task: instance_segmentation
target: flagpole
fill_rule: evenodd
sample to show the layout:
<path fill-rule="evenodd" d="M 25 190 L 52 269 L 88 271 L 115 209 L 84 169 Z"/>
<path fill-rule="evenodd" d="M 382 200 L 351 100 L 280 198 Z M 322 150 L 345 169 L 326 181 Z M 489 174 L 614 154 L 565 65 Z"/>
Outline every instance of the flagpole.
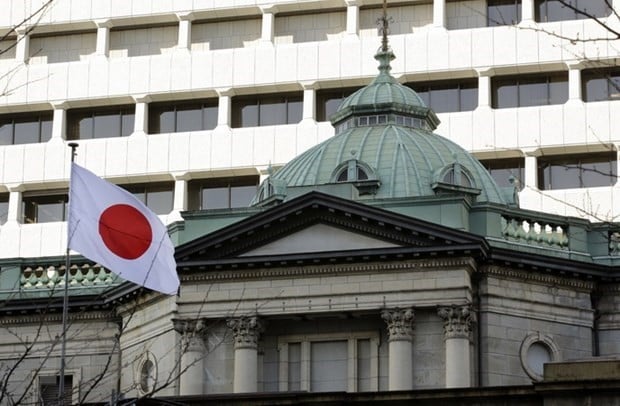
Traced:
<path fill-rule="evenodd" d="M 67 242 L 64 281 L 63 309 L 62 318 L 61 347 L 61 360 L 59 382 L 59 405 L 65 405 L 65 377 L 64 379 L 65 367 L 66 337 L 68 310 L 68 291 L 70 267 L 71 266 L 69 242 L 70 235 L 69 224 L 70 224 L 67 218 Z M 71 163 L 73 164 L 76 155 L 77 143 L 72 142 L 67 145 L 71 148 Z"/>

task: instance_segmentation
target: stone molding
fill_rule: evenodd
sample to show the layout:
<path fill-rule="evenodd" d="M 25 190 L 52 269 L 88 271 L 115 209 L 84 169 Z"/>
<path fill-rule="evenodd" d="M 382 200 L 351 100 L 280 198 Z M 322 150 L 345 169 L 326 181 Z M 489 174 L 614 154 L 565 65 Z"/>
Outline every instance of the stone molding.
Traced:
<path fill-rule="evenodd" d="M 478 273 L 504 277 L 514 279 L 532 281 L 547 284 L 580 289 L 588 292 L 594 289 L 596 285 L 596 282 L 582 280 L 575 278 L 574 279 L 558 276 L 551 274 L 545 274 L 526 271 L 522 269 L 515 269 L 497 266 L 484 266 L 475 271 Z"/>
<path fill-rule="evenodd" d="M 227 326 L 233 331 L 234 347 L 236 349 L 247 348 L 258 349 L 258 342 L 260 335 L 264 329 L 264 324 L 257 316 L 242 316 L 242 317 L 230 319 L 227 322 Z"/>
<path fill-rule="evenodd" d="M 367 264 L 362 263 L 353 265 L 339 264 L 333 265 L 311 266 L 297 266 L 278 268 L 258 268 L 239 271 L 213 272 L 203 272 L 186 275 L 180 274 L 181 282 L 195 282 L 225 280 L 256 279 L 302 276 L 337 274 L 359 272 L 384 272 L 419 269 L 424 270 L 433 269 L 448 270 L 456 268 L 467 268 L 467 270 L 474 269 L 474 261 L 468 257 L 460 257 L 458 258 L 438 258 L 425 260 L 409 261 L 401 261 L 390 263 L 383 263 L 379 262 Z"/>
<path fill-rule="evenodd" d="M 187 351 L 198 351 L 200 352 L 204 350 L 204 337 L 207 327 L 207 322 L 205 318 L 200 318 L 196 319 L 172 319 L 174 330 L 181 334 Z"/>
<path fill-rule="evenodd" d="M 44 323 L 58 323 L 62 322 L 62 312 L 57 313 L 41 314 L 22 315 L 24 314 L 5 316 L 0 317 L 2 325 L 18 325 Z M 68 320 L 73 322 L 82 321 L 99 321 L 118 322 L 119 318 L 111 315 L 110 311 L 86 311 L 88 312 L 70 313 Z"/>
<path fill-rule="evenodd" d="M 413 341 L 413 333 L 414 327 L 413 325 L 415 317 L 413 308 L 408 308 L 402 309 L 397 308 L 390 310 L 386 309 L 381 312 L 382 319 L 387 323 L 388 333 L 388 342 L 397 341 Z"/>
<path fill-rule="evenodd" d="M 475 316 L 471 309 L 471 305 L 453 305 L 449 306 L 444 306 L 438 307 L 437 313 L 444 321 L 444 339 L 460 338 L 469 339 L 472 328 L 472 325 L 475 320 Z"/>

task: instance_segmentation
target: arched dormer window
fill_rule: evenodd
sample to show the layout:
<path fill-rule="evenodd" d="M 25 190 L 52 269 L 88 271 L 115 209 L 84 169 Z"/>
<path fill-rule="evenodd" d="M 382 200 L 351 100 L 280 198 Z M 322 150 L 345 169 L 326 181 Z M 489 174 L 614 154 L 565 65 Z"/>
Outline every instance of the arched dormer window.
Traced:
<path fill-rule="evenodd" d="M 473 195 L 477 195 L 481 193 L 481 190 L 476 186 L 473 175 L 464 167 L 457 162 L 445 166 L 435 173 L 435 180 L 432 186 L 433 190 L 437 193 L 461 193 Z"/>
<path fill-rule="evenodd" d="M 374 194 L 380 183 L 376 177 L 373 169 L 368 165 L 356 159 L 351 159 L 339 165 L 333 172 L 332 177 L 332 181 L 336 183 L 353 183 L 361 195 L 366 194 Z"/>

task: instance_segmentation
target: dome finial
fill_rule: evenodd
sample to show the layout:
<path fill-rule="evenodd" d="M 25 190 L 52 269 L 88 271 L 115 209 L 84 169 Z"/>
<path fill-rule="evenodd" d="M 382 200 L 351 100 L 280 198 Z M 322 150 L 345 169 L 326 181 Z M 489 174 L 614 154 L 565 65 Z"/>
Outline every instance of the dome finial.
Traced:
<path fill-rule="evenodd" d="M 381 46 L 376 55 L 375 54 L 375 59 L 379 61 L 379 71 L 381 72 L 379 76 L 383 80 L 388 80 L 390 71 L 391 69 L 390 62 L 395 58 L 389 46 L 388 38 L 389 30 L 389 24 L 393 21 L 392 18 L 387 16 L 387 0 L 383 0 L 383 8 L 382 17 L 376 20 L 379 27 L 379 31 L 382 35 Z"/>
<path fill-rule="evenodd" d="M 379 29 L 382 35 L 381 47 L 380 52 L 388 52 L 389 48 L 388 40 L 389 28 L 389 23 L 391 22 L 391 18 L 388 18 L 387 13 L 387 0 L 383 0 L 383 10 L 382 17 L 376 22 L 381 25 Z"/>

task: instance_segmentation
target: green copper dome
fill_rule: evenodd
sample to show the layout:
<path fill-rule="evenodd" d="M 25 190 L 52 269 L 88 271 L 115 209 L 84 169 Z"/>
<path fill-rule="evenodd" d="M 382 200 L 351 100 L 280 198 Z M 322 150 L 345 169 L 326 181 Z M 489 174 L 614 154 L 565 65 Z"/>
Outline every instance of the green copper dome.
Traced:
<path fill-rule="evenodd" d="M 505 204 L 504 191 L 500 189 L 485 168 L 465 150 L 453 142 L 432 132 L 439 123 L 437 117 L 413 90 L 397 82 L 390 74 L 390 62 L 394 57 L 391 51 L 385 47 L 374 57 L 380 61 L 378 76 L 367 86 L 359 90 L 344 100 L 330 120 L 336 129 L 336 135 L 295 158 L 263 182 L 253 203 L 261 204 L 273 197 L 284 199 L 292 188 L 310 188 L 328 193 L 336 186 L 348 183 L 353 185 L 359 192 L 352 197 L 359 200 L 434 196 L 444 194 L 468 194 L 478 202 L 491 202 Z"/>

